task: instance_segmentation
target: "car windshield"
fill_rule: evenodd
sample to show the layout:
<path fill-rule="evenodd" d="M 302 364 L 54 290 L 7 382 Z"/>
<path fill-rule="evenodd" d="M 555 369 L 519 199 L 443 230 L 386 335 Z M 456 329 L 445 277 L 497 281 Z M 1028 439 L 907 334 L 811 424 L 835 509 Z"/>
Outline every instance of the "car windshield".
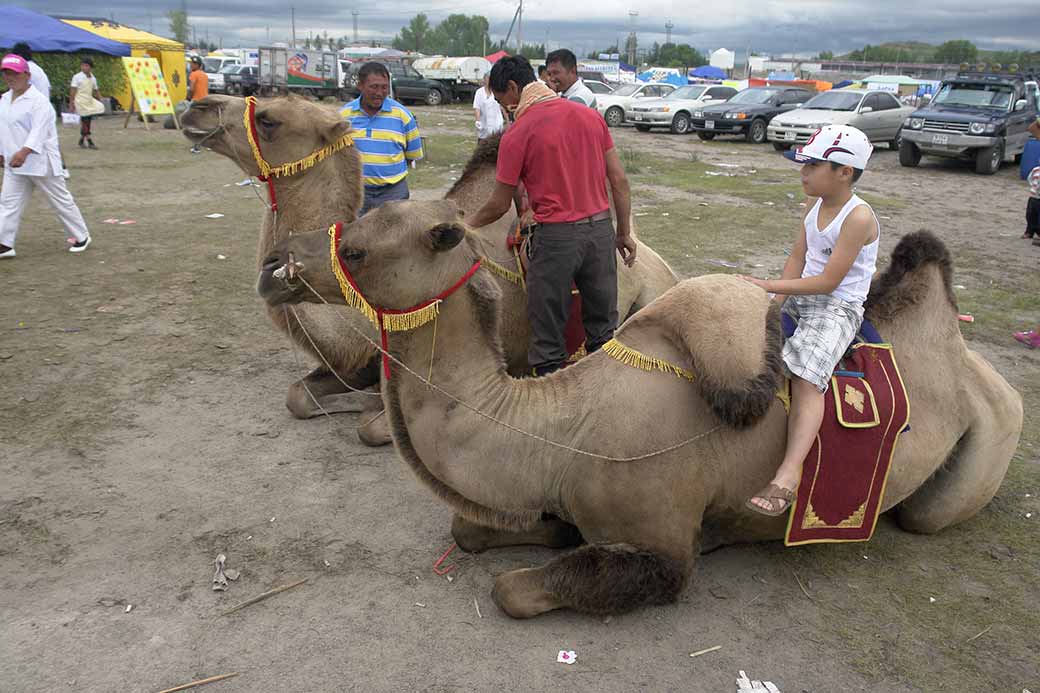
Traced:
<path fill-rule="evenodd" d="M 804 104 L 803 108 L 815 110 L 850 111 L 854 111 L 859 104 L 862 98 L 863 94 L 835 91 L 828 91 L 820 94 L 812 98 Z"/>
<path fill-rule="evenodd" d="M 963 84 L 944 84 L 932 101 L 933 104 L 938 104 L 995 108 L 1005 109 L 1009 108 L 1012 102 L 1013 91 L 1011 87 L 1004 85 Z"/>
<path fill-rule="evenodd" d="M 208 73 L 217 73 L 220 71 L 222 64 L 221 60 L 214 58 L 202 58 L 203 66 L 203 70 Z"/>
<path fill-rule="evenodd" d="M 636 91 L 640 89 L 642 85 L 634 84 L 626 84 L 618 87 L 613 93 L 613 95 L 620 96 L 629 96 L 633 95 Z"/>
<path fill-rule="evenodd" d="M 762 89 L 754 88 L 743 91 L 732 97 L 729 101 L 731 103 L 756 104 L 763 104 L 768 102 L 780 92 L 774 89 Z"/>
<path fill-rule="evenodd" d="M 667 99 L 689 99 L 694 100 L 700 98 L 706 89 L 706 87 L 700 86 L 688 86 L 684 87 L 680 87 L 664 97 Z"/>
<path fill-rule="evenodd" d="M 229 64 L 220 69 L 220 73 L 227 75 L 228 74 L 235 74 L 239 71 L 240 67 L 239 65 Z"/>

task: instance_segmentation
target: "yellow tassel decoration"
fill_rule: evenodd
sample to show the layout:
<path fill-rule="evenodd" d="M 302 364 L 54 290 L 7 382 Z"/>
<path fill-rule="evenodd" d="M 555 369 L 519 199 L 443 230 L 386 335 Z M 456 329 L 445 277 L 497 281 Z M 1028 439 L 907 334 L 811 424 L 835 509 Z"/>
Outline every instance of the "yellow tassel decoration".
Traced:
<path fill-rule="evenodd" d="M 684 378 L 692 382 L 695 378 L 695 374 L 691 371 L 651 356 L 646 355 L 622 344 L 615 339 L 612 339 L 602 346 L 602 350 L 614 359 L 632 367 L 647 371 L 658 371 Z"/>
<path fill-rule="evenodd" d="M 302 159 L 292 162 L 272 167 L 263 157 L 253 133 L 253 128 L 250 119 L 255 110 L 256 99 L 252 97 L 247 97 L 247 106 L 244 113 L 244 125 L 248 141 L 259 169 L 261 178 L 291 176 L 308 169 L 337 152 L 345 148 L 353 145 L 353 131 L 348 131 L 335 142 L 319 149 Z"/>
<path fill-rule="evenodd" d="M 520 274 L 512 271 L 485 256 L 481 256 L 481 265 L 496 275 L 518 286 L 525 287 L 524 277 Z"/>

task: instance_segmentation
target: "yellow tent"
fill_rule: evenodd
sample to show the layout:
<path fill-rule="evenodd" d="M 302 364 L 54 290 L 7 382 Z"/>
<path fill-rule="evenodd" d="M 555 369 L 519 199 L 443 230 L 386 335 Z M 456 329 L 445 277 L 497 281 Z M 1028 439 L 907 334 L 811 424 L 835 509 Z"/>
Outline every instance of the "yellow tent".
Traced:
<path fill-rule="evenodd" d="M 101 19 L 94 20 L 62 19 L 68 24 L 109 39 L 131 45 L 132 56 L 151 56 L 158 60 L 170 95 L 175 103 L 186 98 L 186 61 L 184 47 L 182 43 L 127 26 Z M 123 91 L 115 94 L 105 94 L 116 99 L 124 110 L 129 110 L 131 98 L 130 88 L 128 82 Z"/>

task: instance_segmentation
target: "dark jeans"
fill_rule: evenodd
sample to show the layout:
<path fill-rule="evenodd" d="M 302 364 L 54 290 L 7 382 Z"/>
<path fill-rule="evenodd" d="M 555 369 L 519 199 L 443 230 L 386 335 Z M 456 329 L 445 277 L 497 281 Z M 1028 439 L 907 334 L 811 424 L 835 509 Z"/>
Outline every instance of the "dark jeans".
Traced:
<path fill-rule="evenodd" d="M 1040 238 L 1040 198 L 1029 198 L 1027 205 L 1026 216 L 1027 227 L 1026 228 L 1026 233 L 1034 237 Z"/>
<path fill-rule="evenodd" d="M 379 207 L 388 202 L 398 200 L 408 200 L 410 196 L 406 177 L 400 181 L 394 184 L 383 186 L 365 186 L 364 195 L 364 203 L 362 209 L 358 215 L 361 216 L 374 209 Z"/>
<path fill-rule="evenodd" d="M 610 218 L 589 224 L 543 224 L 536 227 L 531 242 L 531 256 L 527 277 L 527 311 L 531 330 L 528 357 L 530 366 L 540 375 L 556 370 L 566 362 L 565 327 L 569 316 L 572 299 L 572 283 L 576 284 L 582 300 L 582 320 L 586 338 L 586 351 L 591 354 L 612 338 L 618 320 L 616 235 Z"/>
<path fill-rule="evenodd" d="M 87 138 L 91 137 L 92 131 L 91 132 L 92 116 L 81 116 L 81 138 Z"/>

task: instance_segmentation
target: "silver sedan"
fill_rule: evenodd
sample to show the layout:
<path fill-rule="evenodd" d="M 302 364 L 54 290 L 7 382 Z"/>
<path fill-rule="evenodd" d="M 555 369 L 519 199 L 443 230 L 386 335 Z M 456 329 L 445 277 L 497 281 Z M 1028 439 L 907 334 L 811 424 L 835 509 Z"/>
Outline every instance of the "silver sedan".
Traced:
<path fill-rule="evenodd" d="M 766 135 L 776 149 L 783 150 L 795 145 L 804 145 L 815 131 L 826 125 L 837 124 L 847 124 L 863 131 L 871 142 L 887 142 L 892 149 L 897 149 L 902 123 L 913 111 L 912 107 L 902 105 L 894 95 L 885 91 L 842 89 L 823 92 L 810 99 L 800 108 L 779 115 L 770 122 Z"/>

